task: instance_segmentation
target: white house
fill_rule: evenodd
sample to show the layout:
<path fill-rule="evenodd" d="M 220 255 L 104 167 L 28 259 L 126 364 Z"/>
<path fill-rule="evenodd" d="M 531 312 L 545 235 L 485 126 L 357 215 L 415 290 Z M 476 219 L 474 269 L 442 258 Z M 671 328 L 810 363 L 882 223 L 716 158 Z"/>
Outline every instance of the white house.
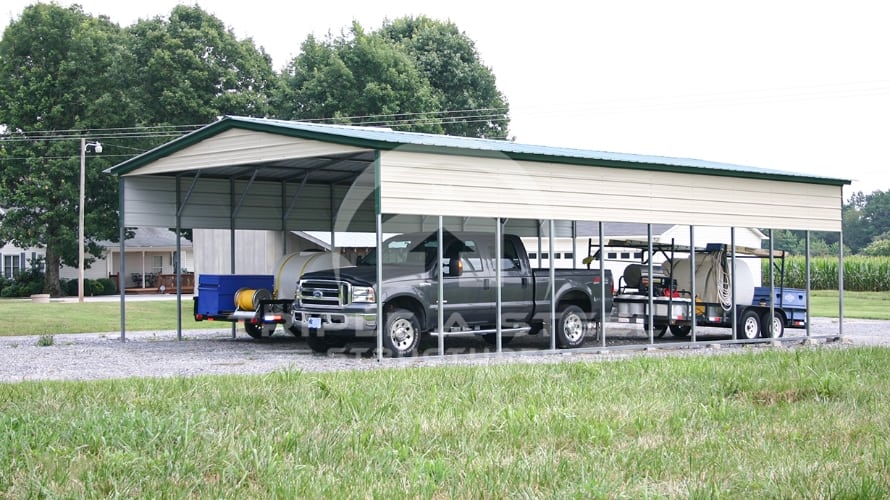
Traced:
<path fill-rule="evenodd" d="M 134 237 L 126 241 L 126 275 L 125 285 L 129 288 L 158 288 L 163 284 L 161 276 L 175 274 L 176 248 L 176 235 L 165 228 L 136 228 Z M 11 278 L 19 272 L 29 268 L 32 262 L 45 257 L 45 248 L 23 249 L 7 243 L 0 251 L 3 266 L 2 277 Z M 115 278 L 119 272 L 120 258 L 120 243 L 102 242 L 103 252 L 84 273 L 86 279 Z M 180 243 L 183 260 L 183 272 L 188 272 L 193 268 L 192 243 L 184 239 Z M 78 279 L 78 271 L 76 267 L 61 266 L 60 279 Z"/>

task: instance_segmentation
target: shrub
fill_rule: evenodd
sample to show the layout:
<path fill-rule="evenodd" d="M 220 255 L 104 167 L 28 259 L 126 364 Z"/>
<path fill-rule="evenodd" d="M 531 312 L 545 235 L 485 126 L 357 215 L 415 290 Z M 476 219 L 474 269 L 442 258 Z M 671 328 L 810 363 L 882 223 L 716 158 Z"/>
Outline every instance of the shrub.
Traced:
<path fill-rule="evenodd" d="M 103 288 L 102 293 L 104 295 L 112 295 L 117 293 L 117 287 L 114 280 L 107 278 L 101 278 L 96 281 L 101 284 Z"/>

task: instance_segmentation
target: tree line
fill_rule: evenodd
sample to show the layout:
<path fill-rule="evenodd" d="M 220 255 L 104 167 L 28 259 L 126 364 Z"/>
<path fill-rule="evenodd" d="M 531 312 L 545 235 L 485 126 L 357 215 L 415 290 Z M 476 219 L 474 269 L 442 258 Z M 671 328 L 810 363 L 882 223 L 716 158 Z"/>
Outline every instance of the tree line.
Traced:
<path fill-rule="evenodd" d="M 176 5 L 168 16 L 141 20 L 124 28 L 104 17 L 87 15 L 81 7 L 39 3 L 28 7 L 5 29 L 0 45 L 0 244 L 10 242 L 22 248 L 45 247 L 45 292 L 60 295 L 59 265 L 77 266 L 80 138 L 103 142 L 102 155 L 89 154 L 86 172 L 85 231 L 89 256 L 101 255 L 97 241 L 118 241 L 117 182 L 101 171 L 224 115 L 324 121 L 328 123 L 387 126 L 399 130 L 506 139 L 509 123 L 508 99 L 498 90 L 493 72 L 481 62 L 474 43 L 454 24 L 421 16 L 385 21 L 379 29 L 369 31 L 356 22 L 338 36 L 306 37 L 295 57 L 277 72 L 269 55 L 251 39 L 240 39 L 219 19 L 197 6 Z"/>

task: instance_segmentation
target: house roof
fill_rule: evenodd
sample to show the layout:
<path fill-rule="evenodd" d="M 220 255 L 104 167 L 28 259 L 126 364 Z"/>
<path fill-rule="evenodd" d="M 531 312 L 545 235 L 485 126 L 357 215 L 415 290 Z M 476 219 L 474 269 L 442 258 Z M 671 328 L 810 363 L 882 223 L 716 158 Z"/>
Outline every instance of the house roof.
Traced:
<path fill-rule="evenodd" d="M 850 180 L 809 175 L 741 165 L 693 159 L 587 150 L 517 143 L 507 141 L 399 131 L 382 128 L 348 126 L 232 116 L 227 116 L 200 129 L 110 168 L 106 172 L 122 175 L 230 129 L 250 130 L 375 150 L 391 150 L 395 149 L 486 157 L 503 156 L 517 160 L 586 165 L 612 166 L 624 168 L 718 175 L 749 178 L 760 178 L 842 186 L 851 183 Z"/>

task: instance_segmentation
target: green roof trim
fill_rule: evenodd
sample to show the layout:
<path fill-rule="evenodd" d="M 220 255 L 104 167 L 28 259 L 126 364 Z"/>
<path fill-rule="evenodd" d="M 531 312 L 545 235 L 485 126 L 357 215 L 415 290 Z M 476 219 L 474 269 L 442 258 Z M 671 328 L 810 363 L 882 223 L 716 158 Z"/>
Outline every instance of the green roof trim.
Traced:
<path fill-rule="evenodd" d="M 227 116 L 206 126 L 110 168 L 106 172 L 117 175 L 123 175 L 230 129 L 243 129 L 375 150 L 401 149 L 410 151 L 482 157 L 505 157 L 511 160 L 589 166 L 598 166 L 640 170 L 684 173 L 754 179 L 774 180 L 840 186 L 851 184 L 851 180 L 807 175 L 798 173 L 693 159 L 619 153 L 522 144 L 505 141 L 397 131 L 381 128 L 350 126 L 231 116 Z"/>

